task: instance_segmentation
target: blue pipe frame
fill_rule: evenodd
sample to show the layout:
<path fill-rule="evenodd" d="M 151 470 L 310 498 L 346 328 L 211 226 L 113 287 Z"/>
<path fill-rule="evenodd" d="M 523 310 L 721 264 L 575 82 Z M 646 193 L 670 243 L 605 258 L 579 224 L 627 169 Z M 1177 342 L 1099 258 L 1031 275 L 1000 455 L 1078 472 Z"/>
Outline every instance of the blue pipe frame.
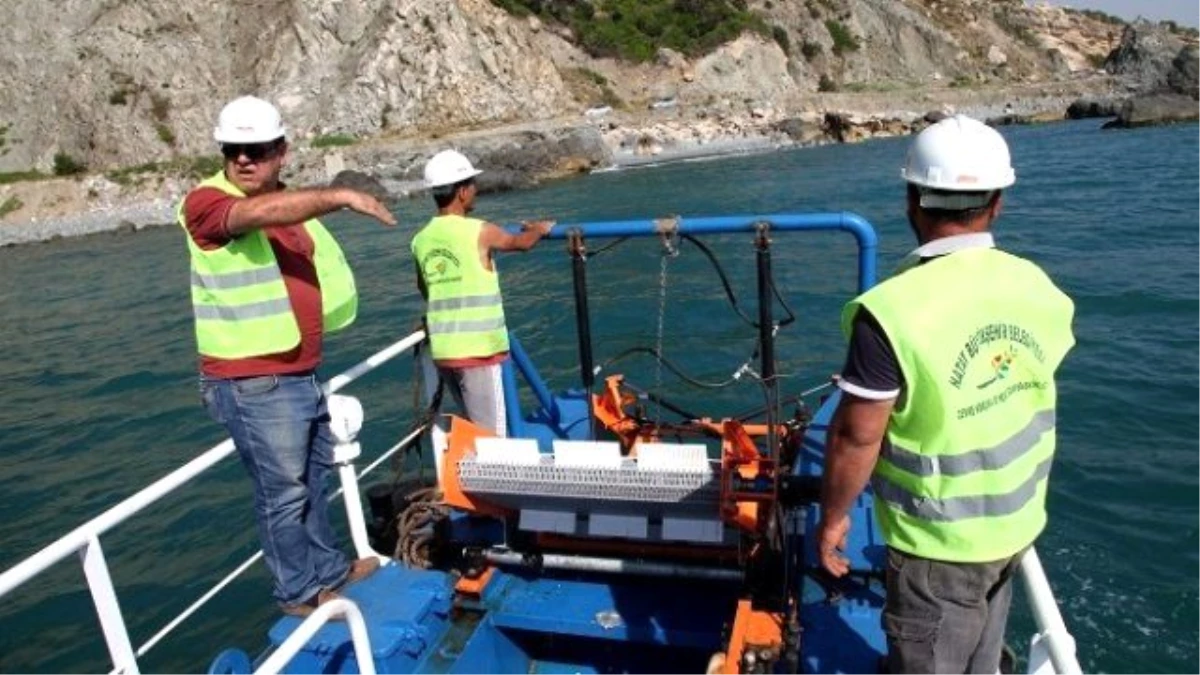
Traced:
<path fill-rule="evenodd" d="M 863 293 L 875 285 L 878 238 L 874 229 L 866 219 L 854 213 L 845 211 L 824 213 L 743 215 L 712 217 L 689 217 L 675 216 L 652 219 L 557 224 L 545 238 L 564 239 L 576 232 L 586 238 L 650 237 L 668 235 L 704 235 L 745 232 L 756 233 L 759 225 L 765 222 L 769 227 L 768 232 L 817 231 L 844 231 L 854 236 L 858 247 L 858 292 Z M 522 436 L 524 425 L 517 387 L 516 370 L 520 370 L 523 377 L 531 387 L 540 405 L 557 419 L 558 411 L 552 395 L 518 340 L 510 333 L 510 359 L 503 364 L 502 381 L 506 402 L 506 415 L 509 435 L 516 438 Z M 509 232 L 518 233 L 520 226 L 507 226 Z"/>
<path fill-rule="evenodd" d="M 826 213 L 741 215 L 714 217 L 696 217 L 674 216 L 661 218 L 621 221 L 597 221 L 582 223 L 558 223 L 546 238 L 553 239 L 566 239 L 571 232 L 576 230 L 588 238 L 647 237 L 673 233 L 695 235 L 745 232 L 754 233 L 759 223 L 768 223 L 771 232 L 810 231 L 846 231 L 854 236 L 858 246 L 858 293 L 865 292 L 876 283 L 876 261 L 878 238 L 874 229 L 863 217 L 851 212 L 830 212 Z M 509 227 L 512 232 L 519 232 L 519 227 Z M 664 227 L 664 223 L 671 223 L 673 227 Z"/>
<path fill-rule="evenodd" d="M 507 428 L 509 437 L 522 437 L 524 433 L 524 425 L 523 414 L 519 404 L 519 394 L 517 386 L 516 371 L 519 371 L 532 390 L 539 404 L 550 416 L 552 421 L 557 422 L 560 416 L 557 403 L 548 387 L 537 371 L 535 366 L 515 334 L 509 331 L 509 352 L 510 358 L 503 363 L 501 373 L 505 404 Z"/>

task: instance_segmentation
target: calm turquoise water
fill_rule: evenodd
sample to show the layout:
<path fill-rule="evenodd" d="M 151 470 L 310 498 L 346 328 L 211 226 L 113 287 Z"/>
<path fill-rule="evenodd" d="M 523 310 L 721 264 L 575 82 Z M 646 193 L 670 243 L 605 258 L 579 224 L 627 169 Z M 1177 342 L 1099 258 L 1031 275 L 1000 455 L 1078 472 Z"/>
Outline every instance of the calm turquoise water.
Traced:
<path fill-rule="evenodd" d="M 1049 528 L 1038 545 L 1087 671 L 1195 672 L 1198 666 L 1198 290 L 1197 126 L 1101 133 L 1098 121 L 1005 129 L 1019 174 L 996 232 L 1002 246 L 1040 262 L 1076 301 L 1078 346 L 1061 371 L 1060 449 L 1051 480 Z M 0 250 L 0 430 L 0 567 L 6 568 L 223 439 L 198 404 L 182 235 L 168 227 L 135 234 L 112 235 Z M 881 236 L 880 270 L 888 270 L 912 246 L 898 176 L 905 140 L 864 143 L 593 175 L 533 191 L 482 198 L 480 214 L 503 222 L 546 214 L 565 222 L 666 216 L 852 209 L 874 222 Z M 143 642 L 256 548 L 247 478 L 232 460 L 102 539 L 136 645 Z M 836 312 L 854 286 L 852 239 L 843 234 L 777 237 L 774 268 L 800 321 L 784 331 L 777 351 L 789 394 L 821 382 L 841 364 Z M 79 566 L 72 558 L 0 602 L 0 670 L 7 672 L 107 672 L 110 668 Z M 390 231 L 350 216 L 330 219 L 357 271 L 363 298 L 358 324 L 330 342 L 326 374 L 341 370 L 409 331 L 418 315 L 407 241 L 428 210 L 422 199 L 398 206 L 402 227 Z M 729 310 L 716 277 L 697 251 L 687 247 L 667 266 L 665 353 L 701 379 L 724 380 L 749 355 L 755 337 Z M 501 260 L 510 322 L 556 389 L 577 383 L 569 265 L 562 242 L 549 242 L 532 253 Z M 660 256 L 656 244 L 639 240 L 593 260 L 591 273 L 598 362 L 629 346 L 653 344 L 658 321 Z M 145 672 L 193 672 L 205 670 L 217 644 L 257 649 L 274 617 L 264 572 L 258 568 L 141 661 Z M 411 362 L 400 361 L 351 389 L 367 406 L 366 449 L 370 457 L 387 447 L 411 421 Z M 711 394 L 690 389 L 646 360 L 630 359 L 619 368 L 643 386 L 661 385 L 679 402 L 717 415 L 747 410 L 762 399 L 752 386 Z M 730 235 L 715 246 L 749 309 L 754 307 L 751 238 Z M 1022 601 L 1015 610 L 1010 636 L 1023 641 L 1033 626 Z"/>

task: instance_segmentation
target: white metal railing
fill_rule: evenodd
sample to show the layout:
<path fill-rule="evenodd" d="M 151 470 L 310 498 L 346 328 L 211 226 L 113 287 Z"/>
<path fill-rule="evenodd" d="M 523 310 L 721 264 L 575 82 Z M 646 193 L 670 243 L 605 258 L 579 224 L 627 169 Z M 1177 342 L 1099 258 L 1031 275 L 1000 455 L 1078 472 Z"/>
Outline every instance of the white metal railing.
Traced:
<path fill-rule="evenodd" d="M 72 554 L 78 552 L 114 668 L 113 673 L 139 674 L 138 659 L 261 557 L 261 550 L 252 556 L 134 652 L 99 539 L 105 533 L 195 478 L 231 455 L 235 450 L 232 440 L 227 439 L 189 462 L 70 532 L 0 575 L 0 599 Z M 329 380 L 323 387 L 327 394 L 332 394 L 383 364 L 412 349 L 425 338 L 424 331 L 416 331 Z M 357 523 L 351 516 L 351 528 L 363 528 L 362 533 L 351 533 L 360 555 L 369 555 L 361 549 L 367 548 L 361 505 L 350 501 L 358 498 L 357 478 L 370 472 L 419 433 L 419 429 L 390 449 L 356 477 L 352 466 L 345 468 L 358 453 L 354 453 L 338 470 L 344 486 L 330 498 L 342 493 L 347 503 L 349 513 L 358 511 Z"/>
<path fill-rule="evenodd" d="M 339 616 L 344 617 L 347 622 L 360 675 L 376 675 L 371 647 L 365 621 L 357 605 L 346 598 L 339 598 L 327 602 L 316 608 L 262 664 L 258 669 L 254 671 L 254 675 L 277 675 L 301 650 L 323 625 Z"/>
<path fill-rule="evenodd" d="M 1067 629 L 1036 550 L 1031 546 L 1023 557 L 1020 566 L 1020 573 L 1038 630 L 1031 640 L 1027 673 L 1056 673 L 1074 675 L 1082 672 L 1077 659 L 1075 642 Z"/>

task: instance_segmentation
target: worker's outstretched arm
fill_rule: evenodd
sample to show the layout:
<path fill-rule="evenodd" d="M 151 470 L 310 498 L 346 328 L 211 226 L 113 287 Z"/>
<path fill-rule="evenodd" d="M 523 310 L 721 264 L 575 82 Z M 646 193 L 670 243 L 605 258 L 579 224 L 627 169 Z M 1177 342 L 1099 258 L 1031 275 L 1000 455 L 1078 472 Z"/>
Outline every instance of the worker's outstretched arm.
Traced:
<path fill-rule="evenodd" d="M 347 188 L 311 188 L 273 192 L 237 200 L 230 209 L 226 219 L 226 230 L 231 235 L 236 236 L 258 228 L 294 224 L 325 215 L 343 208 L 347 208 L 371 217 L 388 226 L 396 225 L 396 219 L 378 200 L 368 194 Z"/>
<path fill-rule="evenodd" d="M 515 235 L 492 223 L 486 223 L 483 227 L 480 234 L 480 248 L 489 251 L 526 251 L 534 247 L 538 241 L 548 234 L 554 225 L 554 221 L 546 220 L 522 222 L 522 232 Z"/>
<path fill-rule="evenodd" d="M 845 548 L 845 537 L 849 529 L 849 510 L 868 482 L 877 461 L 895 399 L 869 400 L 843 393 L 828 430 L 821 498 L 821 522 L 818 527 L 818 549 L 822 564 L 832 575 L 841 576 L 850 570 L 848 561 L 836 552 Z"/>

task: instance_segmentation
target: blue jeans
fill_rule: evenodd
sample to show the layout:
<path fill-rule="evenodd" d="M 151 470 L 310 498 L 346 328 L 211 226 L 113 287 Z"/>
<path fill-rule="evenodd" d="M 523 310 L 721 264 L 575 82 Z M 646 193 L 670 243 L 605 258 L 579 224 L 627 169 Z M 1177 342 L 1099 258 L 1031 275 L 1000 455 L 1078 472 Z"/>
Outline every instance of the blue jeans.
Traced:
<path fill-rule="evenodd" d="M 315 375 L 280 375 L 233 379 L 201 379 L 202 398 L 209 414 L 226 428 L 254 485 L 254 502 L 257 525 L 267 567 L 274 578 L 274 597 L 283 604 L 299 604 L 312 598 L 323 588 L 339 586 L 349 575 L 350 562 L 338 548 L 329 522 L 326 483 L 331 468 L 334 440 L 330 431 L 327 403 Z"/>

